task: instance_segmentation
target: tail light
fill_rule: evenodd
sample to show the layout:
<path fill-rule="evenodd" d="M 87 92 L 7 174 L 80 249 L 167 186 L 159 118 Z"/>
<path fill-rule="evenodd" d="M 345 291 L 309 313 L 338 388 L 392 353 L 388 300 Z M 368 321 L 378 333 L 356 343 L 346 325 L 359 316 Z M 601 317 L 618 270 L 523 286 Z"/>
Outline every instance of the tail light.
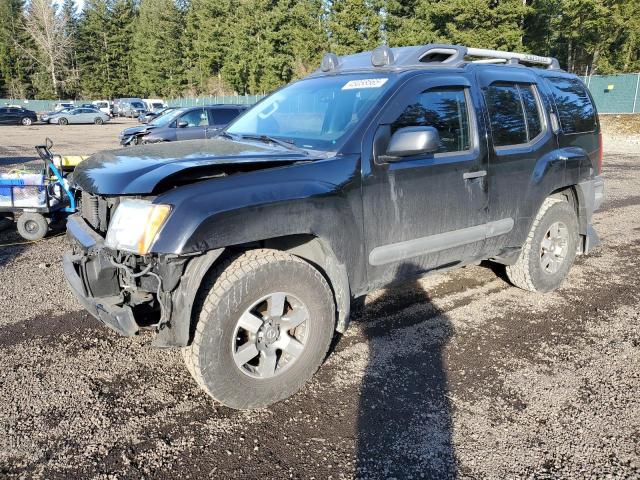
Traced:
<path fill-rule="evenodd" d="M 602 133 L 600 132 L 598 137 L 599 147 L 598 157 L 597 168 L 597 173 L 599 176 L 602 172 L 603 154 L 603 146 Z"/>

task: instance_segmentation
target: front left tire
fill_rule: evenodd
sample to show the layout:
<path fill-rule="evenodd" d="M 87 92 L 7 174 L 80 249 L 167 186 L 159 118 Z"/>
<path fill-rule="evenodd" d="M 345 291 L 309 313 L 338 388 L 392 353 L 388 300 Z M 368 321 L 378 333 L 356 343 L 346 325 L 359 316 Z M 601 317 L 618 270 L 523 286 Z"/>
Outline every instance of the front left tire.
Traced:
<path fill-rule="evenodd" d="M 222 404 L 238 409 L 248 409 L 264 407 L 295 394 L 321 365 L 328 351 L 335 327 L 335 306 L 331 290 L 322 274 L 307 262 L 295 256 L 275 250 L 259 249 L 242 253 L 223 262 L 210 276 L 201 288 L 198 301 L 194 308 L 196 325 L 192 344 L 183 350 L 187 367 L 200 387 Z"/>
<path fill-rule="evenodd" d="M 94 123 L 97 125 L 102 125 L 104 122 L 102 118 L 98 117 L 94 120 Z"/>
<path fill-rule="evenodd" d="M 21 123 L 23 126 L 31 126 L 33 122 L 31 118 L 27 117 L 23 117 L 25 118 L 22 118 Z"/>

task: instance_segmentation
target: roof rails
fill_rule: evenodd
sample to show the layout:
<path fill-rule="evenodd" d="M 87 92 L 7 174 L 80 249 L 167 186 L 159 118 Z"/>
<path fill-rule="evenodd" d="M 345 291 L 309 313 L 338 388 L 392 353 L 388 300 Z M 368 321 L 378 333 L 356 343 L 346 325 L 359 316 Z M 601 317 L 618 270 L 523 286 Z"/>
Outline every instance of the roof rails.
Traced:
<path fill-rule="evenodd" d="M 520 64 L 544 66 L 548 69 L 560 69 L 557 59 L 552 57 L 546 57 L 529 54 L 486 49 L 472 48 L 456 45 L 427 44 L 428 45 L 391 48 L 385 45 L 379 47 L 370 52 L 366 52 L 340 57 L 332 53 L 326 54 L 322 60 L 320 70 L 316 73 L 364 69 L 374 67 L 398 68 L 434 66 L 441 67 L 459 67 L 467 63 L 482 63 L 519 65 Z"/>

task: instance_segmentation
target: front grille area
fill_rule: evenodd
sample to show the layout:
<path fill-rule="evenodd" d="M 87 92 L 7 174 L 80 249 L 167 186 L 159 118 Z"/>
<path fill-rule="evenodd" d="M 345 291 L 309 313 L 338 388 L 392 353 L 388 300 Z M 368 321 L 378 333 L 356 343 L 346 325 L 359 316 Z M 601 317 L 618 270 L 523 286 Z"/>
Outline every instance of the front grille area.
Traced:
<path fill-rule="evenodd" d="M 100 224 L 99 213 L 98 201 L 98 197 L 83 191 L 81 197 L 81 214 L 84 219 L 95 229 L 99 229 Z"/>
<path fill-rule="evenodd" d="M 111 215 L 117 203 L 117 199 L 110 199 L 83 191 L 81 195 L 80 210 L 81 215 L 94 230 L 102 233 L 106 232 Z"/>

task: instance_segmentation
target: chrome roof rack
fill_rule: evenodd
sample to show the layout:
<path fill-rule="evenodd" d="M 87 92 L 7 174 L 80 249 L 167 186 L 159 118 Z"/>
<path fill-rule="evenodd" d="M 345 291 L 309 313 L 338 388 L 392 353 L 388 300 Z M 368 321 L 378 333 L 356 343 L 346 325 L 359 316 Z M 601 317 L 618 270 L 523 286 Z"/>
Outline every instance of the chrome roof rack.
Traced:
<path fill-rule="evenodd" d="M 316 74 L 340 71 L 367 69 L 373 67 L 382 67 L 399 69 L 410 67 L 459 67 L 465 64 L 470 63 L 525 65 L 536 65 L 552 69 L 560 69 L 557 59 L 552 57 L 546 57 L 523 53 L 465 47 L 460 45 L 428 44 L 429 45 L 399 47 L 391 48 L 385 45 L 379 47 L 370 52 L 365 52 L 339 57 L 332 53 L 326 54 L 322 61 L 321 67 Z"/>

